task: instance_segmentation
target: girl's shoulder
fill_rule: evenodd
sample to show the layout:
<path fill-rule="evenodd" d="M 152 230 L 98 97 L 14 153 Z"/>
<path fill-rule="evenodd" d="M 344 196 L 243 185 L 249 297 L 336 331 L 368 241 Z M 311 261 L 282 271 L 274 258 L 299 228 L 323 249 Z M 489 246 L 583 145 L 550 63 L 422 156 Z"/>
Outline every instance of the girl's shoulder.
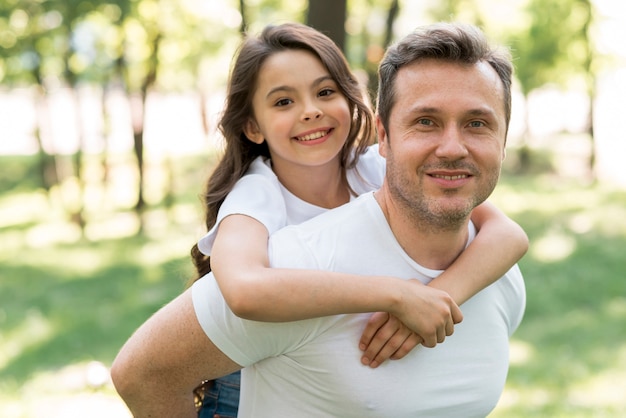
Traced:
<path fill-rule="evenodd" d="M 248 216 L 262 223 L 271 233 L 285 226 L 287 217 L 284 198 L 277 178 L 266 161 L 260 157 L 255 159 L 244 176 L 238 180 L 233 188 L 226 197 L 218 212 L 216 222 L 206 235 L 199 240 L 198 247 L 204 255 L 210 255 L 217 232 L 219 224 L 225 217 L 236 214 Z"/>

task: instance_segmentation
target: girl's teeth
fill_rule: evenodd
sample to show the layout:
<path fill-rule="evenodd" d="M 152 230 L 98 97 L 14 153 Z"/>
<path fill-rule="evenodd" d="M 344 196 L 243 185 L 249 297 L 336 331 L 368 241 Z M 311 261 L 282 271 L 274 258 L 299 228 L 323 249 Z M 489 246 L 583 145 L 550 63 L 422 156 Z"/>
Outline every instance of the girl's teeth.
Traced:
<path fill-rule="evenodd" d="M 320 138 L 327 134 L 327 132 L 323 131 L 325 132 L 318 132 L 301 137 L 298 137 L 298 140 L 301 141 L 309 141 Z"/>

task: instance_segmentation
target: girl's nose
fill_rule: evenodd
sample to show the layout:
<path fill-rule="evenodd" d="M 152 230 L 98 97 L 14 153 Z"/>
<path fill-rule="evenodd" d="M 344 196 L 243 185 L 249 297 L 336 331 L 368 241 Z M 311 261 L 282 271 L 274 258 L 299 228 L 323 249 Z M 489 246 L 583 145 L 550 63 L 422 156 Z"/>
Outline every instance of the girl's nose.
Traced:
<path fill-rule="evenodd" d="M 319 119 L 321 116 L 321 112 L 317 111 L 319 112 L 310 113 L 312 114 L 307 114 L 304 116 L 304 120 L 308 121 L 312 119 Z"/>
<path fill-rule="evenodd" d="M 302 115 L 304 121 L 308 121 L 315 120 L 321 118 L 322 114 L 322 111 L 316 106 L 312 105 L 308 105 L 304 110 L 303 115 L 303 117 Z"/>

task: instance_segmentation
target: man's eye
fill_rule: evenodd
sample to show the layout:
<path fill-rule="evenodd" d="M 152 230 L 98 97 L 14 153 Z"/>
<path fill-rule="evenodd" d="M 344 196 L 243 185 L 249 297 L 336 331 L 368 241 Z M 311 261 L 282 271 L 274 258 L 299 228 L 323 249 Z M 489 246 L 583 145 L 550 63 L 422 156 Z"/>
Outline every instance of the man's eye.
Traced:
<path fill-rule="evenodd" d="M 470 122 L 469 126 L 473 128 L 479 128 L 484 126 L 484 123 L 481 121 L 474 121 Z"/>
<path fill-rule="evenodd" d="M 417 122 L 418 125 L 429 126 L 430 126 L 434 123 L 431 120 L 427 119 L 418 119 Z"/>

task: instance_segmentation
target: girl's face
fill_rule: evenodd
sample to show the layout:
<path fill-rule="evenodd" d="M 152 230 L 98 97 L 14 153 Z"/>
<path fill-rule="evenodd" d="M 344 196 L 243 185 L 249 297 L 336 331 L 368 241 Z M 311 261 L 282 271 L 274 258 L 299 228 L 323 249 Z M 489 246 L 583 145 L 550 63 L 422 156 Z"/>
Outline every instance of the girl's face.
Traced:
<path fill-rule="evenodd" d="M 257 87 L 253 97 L 254 120 L 248 122 L 245 129 L 246 136 L 255 143 L 267 142 L 274 170 L 284 172 L 305 168 L 319 167 L 338 163 L 340 152 L 348 136 L 352 119 L 348 102 L 327 70 L 318 58 L 310 52 L 301 50 L 286 50 L 274 54 L 267 58 L 260 70 L 257 80 Z"/>

